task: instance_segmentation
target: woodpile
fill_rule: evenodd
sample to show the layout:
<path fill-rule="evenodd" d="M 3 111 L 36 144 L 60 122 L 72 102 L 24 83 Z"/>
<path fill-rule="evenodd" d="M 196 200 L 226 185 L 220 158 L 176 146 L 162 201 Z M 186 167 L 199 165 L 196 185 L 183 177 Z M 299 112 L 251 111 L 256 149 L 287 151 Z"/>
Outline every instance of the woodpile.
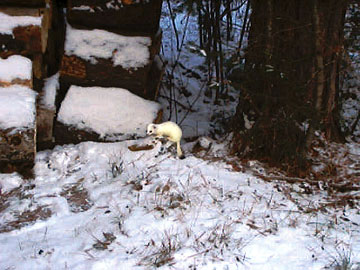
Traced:
<path fill-rule="evenodd" d="M 145 136 L 147 124 L 153 122 L 157 122 L 162 116 L 161 106 L 157 103 L 153 101 L 146 100 L 136 95 L 125 89 L 112 87 L 89 87 L 71 86 L 58 112 L 57 120 L 55 124 L 55 136 L 57 144 L 63 144 L 78 143 L 84 141 L 96 141 L 100 142 L 125 140 Z"/>
<path fill-rule="evenodd" d="M 91 87 L 121 89 L 141 98 L 150 103 L 157 97 L 160 81 L 165 67 L 159 56 L 162 34 L 159 24 L 161 12 L 162 0 L 1 0 L 0 5 L 0 65 L 5 62 L 10 66 L 11 61 L 27 63 L 31 68 L 27 70 L 31 74 L 15 73 L 7 77 L 12 72 L 4 72 L 0 67 L 0 95 L 6 93 L 20 104 L 27 99 L 26 114 L 34 117 L 25 125 L 7 127 L 3 118 L 0 122 L 0 172 L 20 171 L 29 176 L 38 145 L 42 148 L 51 146 L 55 143 L 76 143 L 87 140 L 100 141 L 111 141 L 128 138 L 140 132 L 121 134 L 114 131 L 106 136 L 90 128 L 58 121 L 57 117 L 62 104 L 72 86 L 87 88 Z M 160 106 L 154 113 L 154 107 L 144 106 L 152 109 L 143 112 L 152 116 L 145 121 L 158 121 L 161 116 Z M 119 100 L 119 106 L 127 106 L 126 102 Z M 48 83 L 50 75 L 57 83 Z M 19 57 L 26 57 L 27 61 L 20 61 Z M 146 123 L 140 123 L 141 130 Z M 124 110 L 131 112 L 128 107 Z M 100 104 L 91 104 L 96 107 Z M 26 69 L 20 68 L 22 72 Z"/>
<path fill-rule="evenodd" d="M 31 84 L 32 68 L 31 61 L 25 57 L 19 56 L 12 56 L 6 60 L 0 59 L 0 69 L 4 71 L 4 65 L 8 68 L 6 73 L 2 72 L 0 76 L 1 83 L 0 88 L 0 173 L 8 173 L 17 171 L 27 177 L 32 177 L 32 168 L 34 164 L 36 149 L 36 93 L 30 88 Z M 14 67 L 14 61 L 18 65 Z"/>
<path fill-rule="evenodd" d="M 57 113 L 61 109 L 62 103 L 66 97 L 69 89 L 73 86 L 89 87 L 112 87 L 125 89 L 140 97 L 151 100 L 156 98 L 164 66 L 158 55 L 160 50 L 162 34 L 159 24 L 162 0 L 143 0 L 139 1 L 125 0 L 68 0 L 67 11 L 67 26 L 63 57 L 61 62 L 60 75 L 60 88 L 56 98 Z M 57 118 L 55 126 L 55 138 L 58 143 L 76 143 L 87 140 L 100 141 L 108 141 L 109 138 L 101 136 L 93 130 L 83 127 L 75 126 L 58 120 Z M 118 138 L 123 134 L 112 134 Z"/>
<path fill-rule="evenodd" d="M 0 31 L 0 45 L 1 49 L 0 54 L 1 59 L 13 55 L 22 55 L 30 58 L 33 62 L 33 68 L 34 78 L 41 79 L 46 76 L 46 71 L 47 63 L 45 62 L 44 55 L 47 49 L 48 43 L 48 34 L 51 27 L 52 15 L 52 6 L 50 0 L 42 1 L 10 1 L 2 0 L 0 6 L 0 18 L 3 31 Z"/>
<path fill-rule="evenodd" d="M 154 99 L 156 95 L 156 89 L 152 88 L 148 81 L 154 81 L 159 80 L 155 77 L 149 77 L 151 73 L 155 73 L 150 69 L 158 69 L 160 66 L 153 66 L 154 59 L 159 53 L 161 41 L 161 31 L 157 32 L 156 35 L 149 37 L 124 36 L 102 30 L 79 30 L 68 26 L 65 44 L 65 52 L 61 63 L 60 76 L 61 88 L 59 92 L 57 106 L 64 98 L 67 91 L 71 85 L 86 86 L 118 87 L 127 89 L 132 92 L 144 98 L 150 99 Z M 103 37 L 103 41 L 93 40 L 94 35 Z"/>
<path fill-rule="evenodd" d="M 46 0 L 2 0 L 1 3 L 1 5 L 6 6 L 25 7 L 45 7 L 46 3 L 50 3 Z"/>
<path fill-rule="evenodd" d="M 153 35 L 158 31 L 161 12 L 162 0 L 143 0 L 139 1 L 129 0 L 68 0 L 67 21 L 73 26 L 77 28 L 92 29 L 102 29 L 111 31 L 126 35 L 133 35 L 142 36 Z"/>
<path fill-rule="evenodd" d="M 52 0 L 0 0 L 0 58 L 9 60 L 11 56 L 24 56 L 32 60 L 32 79 L 25 81 L 18 80 L 9 82 L 0 81 L 0 86 L 4 86 L 15 83 L 25 85 L 38 92 L 37 112 L 38 126 L 37 139 L 38 143 L 51 142 L 53 136 L 52 131 L 55 109 L 44 106 L 40 99 L 44 96 L 43 89 L 43 84 L 45 79 L 58 71 L 63 50 L 65 27 L 65 20 L 60 1 Z"/>
<path fill-rule="evenodd" d="M 31 89 L 33 88 L 32 71 L 32 64 L 31 60 L 22 56 L 17 55 L 13 55 L 5 59 L 0 58 L 0 69 L 6 71 L 0 73 L 0 87 L 8 87 L 14 85 L 22 85 L 27 87 Z"/>

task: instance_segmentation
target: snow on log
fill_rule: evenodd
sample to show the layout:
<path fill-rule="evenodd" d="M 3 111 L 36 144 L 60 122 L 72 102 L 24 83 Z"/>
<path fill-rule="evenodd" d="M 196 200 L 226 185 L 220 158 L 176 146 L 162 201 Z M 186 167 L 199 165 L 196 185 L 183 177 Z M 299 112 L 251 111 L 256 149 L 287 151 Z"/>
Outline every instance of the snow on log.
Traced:
<path fill-rule="evenodd" d="M 6 7 L 0 6 L 0 57 L 5 58 L 11 55 L 18 54 L 29 57 L 33 62 L 33 71 L 36 78 L 43 78 L 46 68 L 43 62 L 43 55 L 47 49 L 49 28 L 51 27 L 52 11 L 51 6 L 47 5 L 46 7 L 32 8 Z"/>
<path fill-rule="evenodd" d="M 141 1 L 125 0 L 70 0 L 68 2 L 67 21 L 73 26 L 78 28 L 95 29 L 102 29 L 109 30 L 126 35 L 152 35 L 156 33 L 159 27 L 159 23 L 161 12 L 162 0 L 143 0 Z"/>
<path fill-rule="evenodd" d="M 83 30 L 75 29 L 68 25 L 66 33 L 65 50 L 61 65 L 60 74 L 61 89 L 60 89 L 57 103 L 58 107 L 65 95 L 71 85 L 88 86 L 117 87 L 124 88 L 142 97 L 147 98 L 155 95 L 146 89 L 146 85 L 150 68 L 155 55 L 159 53 L 161 38 L 161 31 L 154 38 L 148 37 L 133 36 L 129 37 L 102 30 Z"/>
<path fill-rule="evenodd" d="M 161 111 L 161 107 L 158 103 L 144 99 L 133 94 L 126 89 L 118 88 L 88 87 L 71 86 L 59 110 L 55 130 L 56 141 L 61 144 L 76 143 L 89 140 L 96 141 L 117 141 L 146 135 L 146 125 L 156 120 Z"/>
<path fill-rule="evenodd" d="M 31 60 L 25 57 L 17 55 L 13 55 L 5 59 L 0 59 L 0 87 L 5 87 L 17 84 L 23 85 L 29 87 L 27 88 L 32 88 L 33 84 L 32 79 L 32 64 Z"/>
<path fill-rule="evenodd" d="M 38 146 L 43 147 L 41 146 L 46 146 L 52 143 L 53 133 L 53 124 L 56 110 L 55 105 L 55 98 L 57 91 L 59 87 L 59 72 L 51 77 L 46 79 L 44 85 L 39 97 L 37 105 L 37 140 Z"/>
<path fill-rule="evenodd" d="M 8 87 L 0 87 L 0 173 L 7 173 L 16 171 L 23 174 L 25 176 L 31 176 L 31 172 L 34 162 L 36 150 L 36 122 L 35 113 L 36 94 L 34 91 L 27 87 L 19 85 L 15 85 Z"/>

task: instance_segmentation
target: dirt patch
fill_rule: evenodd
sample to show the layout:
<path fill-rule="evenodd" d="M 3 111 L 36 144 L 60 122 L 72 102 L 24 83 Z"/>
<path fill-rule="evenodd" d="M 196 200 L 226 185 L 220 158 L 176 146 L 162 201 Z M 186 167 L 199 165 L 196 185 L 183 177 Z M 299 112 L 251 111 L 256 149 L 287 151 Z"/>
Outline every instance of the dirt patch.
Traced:
<path fill-rule="evenodd" d="M 71 212 L 76 213 L 83 212 L 88 210 L 93 206 L 93 202 L 89 199 L 89 195 L 87 190 L 83 187 L 82 183 L 84 180 L 84 178 L 82 178 L 75 183 L 74 183 L 64 186 L 63 191 L 59 194 L 62 196 L 66 198 L 69 205 L 70 209 Z"/>
<path fill-rule="evenodd" d="M 24 210 L 23 212 L 15 211 L 11 212 L 12 217 L 12 221 L 6 221 L 2 224 L 0 224 L 0 233 L 13 231 L 14 230 L 19 229 L 28 225 L 33 224 L 38 220 L 45 220 L 51 216 L 52 214 L 51 210 L 48 207 L 48 205 L 41 205 L 32 210 Z M 0 194 L 0 213 L 5 212 L 11 205 L 11 201 L 31 200 L 34 196 L 26 191 L 33 189 L 36 186 L 32 184 L 26 184 L 13 189 L 9 192 Z"/>
<path fill-rule="evenodd" d="M 38 220 L 45 220 L 49 218 L 52 214 L 51 210 L 45 206 L 40 206 L 34 210 L 27 210 L 21 213 L 15 213 L 14 216 L 17 219 L 9 222 L 7 222 L 3 225 L 0 225 L 0 233 L 13 231 L 14 230 L 19 229 L 28 225 L 33 224 Z"/>

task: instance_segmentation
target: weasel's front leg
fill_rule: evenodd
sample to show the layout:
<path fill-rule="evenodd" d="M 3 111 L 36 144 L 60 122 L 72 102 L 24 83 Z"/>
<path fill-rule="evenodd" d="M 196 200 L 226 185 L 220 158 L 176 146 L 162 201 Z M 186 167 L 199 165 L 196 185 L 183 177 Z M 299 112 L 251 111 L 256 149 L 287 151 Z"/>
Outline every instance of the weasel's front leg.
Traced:
<path fill-rule="evenodd" d="M 154 137 L 153 138 L 152 143 L 155 144 L 156 144 L 159 140 L 160 142 L 162 137 L 160 136 L 156 136 Z"/>
<path fill-rule="evenodd" d="M 156 145 L 159 141 L 161 144 L 161 146 L 158 153 L 154 156 L 157 157 L 164 154 L 166 149 L 163 144 L 165 140 L 163 136 L 154 136 L 152 140 L 152 144 Z"/>

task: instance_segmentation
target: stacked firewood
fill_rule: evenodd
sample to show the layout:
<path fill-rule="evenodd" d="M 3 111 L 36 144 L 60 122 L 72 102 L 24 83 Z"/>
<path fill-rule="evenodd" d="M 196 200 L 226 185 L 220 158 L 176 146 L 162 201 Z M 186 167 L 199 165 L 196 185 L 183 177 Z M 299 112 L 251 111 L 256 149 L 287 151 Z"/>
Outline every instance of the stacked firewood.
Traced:
<path fill-rule="evenodd" d="M 32 177 L 31 170 L 34 164 L 36 149 L 36 92 L 32 90 L 32 63 L 30 59 L 18 55 L 14 55 L 4 59 L 0 59 L 0 68 L 3 72 L 0 73 L 0 173 L 4 173 L 18 171 L 28 177 Z"/>
<path fill-rule="evenodd" d="M 8 172 L 17 171 L 27 176 L 31 176 L 31 170 L 35 159 L 37 134 L 40 139 L 43 132 L 37 130 L 36 111 L 37 100 L 42 94 L 42 82 L 52 70 L 56 70 L 59 62 L 59 50 L 55 44 L 58 40 L 55 36 L 56 27 L 59 22 L 57 18 L 58 12 L 56 7 L 51 0 L 0 0 L 0 62 L 2 67 L 0 71 L 0 95 L 2 95 L 2 102 L 0 126 L 0 172 Z"/>
<path fill-rule="evenodd" d="M 161 79 L 163 69 L 163 65 L 158 56 L 160 48 L 162 34 L 159 24 L 162 0 L 68 0 L 66 16 L 67 22 L 64 50 L 60 71 L 60 87 L 56 100 L 56 106 L 59 111 L 63 101 L 72 85 L 84 87 L 113 87 L 125 89 L 138 96 L 152 101 L 157 97 L 158 84 Z M 88 130 L 81 130 L 64 125 L 61 121 L 56 121 L 55 128 L 55 138 L 58 143 L 68 143 L 74 141 L 73 137 L 78 138 L 75 142 L 86 140 L 100 140 L 99 135 Z"/>
<path fill-rule="evenodd" d="M 40 80 L 48 77 L 48 67 L 52 67 L 56 69 L 55 57 L 57 48 L 55 44 L 57 41 L 54 32 L 58 30 L 53 28 L 58 24 L 58 11 L 55 4 L 53 4 L 53 0 L 0 0 L 0 27 L 0 57 L 4 59 L 12 55 L 21 55 L 27 57 L 33 61 L 33 68 L 34 80 Z"/>
<path fill-rule="evenodd" d="M 132 108 L 125 108 L 127 117 L 131 118 L 139 105 L 127 105 L 130 99 L 138 104 L 144 104 L 142 112 L 150 118 L 137 119 L 138 125 L 134 129 L 134 134 L 130 131 L 129 136 L 136 136 L 144 130 L 145 122 L 158 121 L 161 117 L 161 107 L 151 101 L 156 98 L 164 66 L 159 56 L 162 34 L 159 24 L 162 4 L 162 0 L 0 0 L 0 63 L 12 67 L 11 63 L 15 61 L 15 65 L 28 65 L 28 69 L 10 70 L 6 67 L 0 70 L 0 95 L 7 97 L 1 100 L 0 137 L 0 173 L 17 171 L 30 176 L 37 148 L 46 148 L 55 144 L 74 143 L 88 140 L 97 141 L 106 141 L 106 136 L 114 140 L 125 139 L 129 137 L 114 128 L 110 128 L 112 134 L 98 134 L 97 129 L 81 128 L 61 121 L 58 115 L 69 90 L 86 92 L 86 88 L 97 87 L 103 96 L 108 93 L 117 97 L 113 105 L 127 106 Z M 7 117 L 15 115 L 16 105 L 23 114 L 20 118 L 28 121 L 10 124 Z M 105 97 L 101 104 L 88 104 L 97 108 L 107 100 L 111 101 L 110 97 Z M 124 128 L 129 119 L 125 119 L 118 125 Z M 107 115 L 100 115 L 98 120 L 95 112 L 96 121 L 100 121 Z M 98 95 L 91 89 L 93 97 Z M 13 107 L 5 102 L 13 102 Z M 123 130 L 129 131 L 129 126 Z M 63 108 L 61 116 L 65 113 Z"/>
<path fill-rule="evenodd" d="M 44 80 L 58 71 L 63 51 L 65 23 L 61 1 L 49 0 L 0 0 L 0 59 L 4 60 L 14 55 L 20 55 L 32 60 L 32 71 L 31 88 L 37 92 L 37 111 L 38 125 L 36 134 L 36 138 L 39 144 L 52 140 L 52 130 L 55 108 L 50 108 L 40 101 L 44 95 L 43 88 Z M 11 82 L 13 84 L 20 82 Z"/>

